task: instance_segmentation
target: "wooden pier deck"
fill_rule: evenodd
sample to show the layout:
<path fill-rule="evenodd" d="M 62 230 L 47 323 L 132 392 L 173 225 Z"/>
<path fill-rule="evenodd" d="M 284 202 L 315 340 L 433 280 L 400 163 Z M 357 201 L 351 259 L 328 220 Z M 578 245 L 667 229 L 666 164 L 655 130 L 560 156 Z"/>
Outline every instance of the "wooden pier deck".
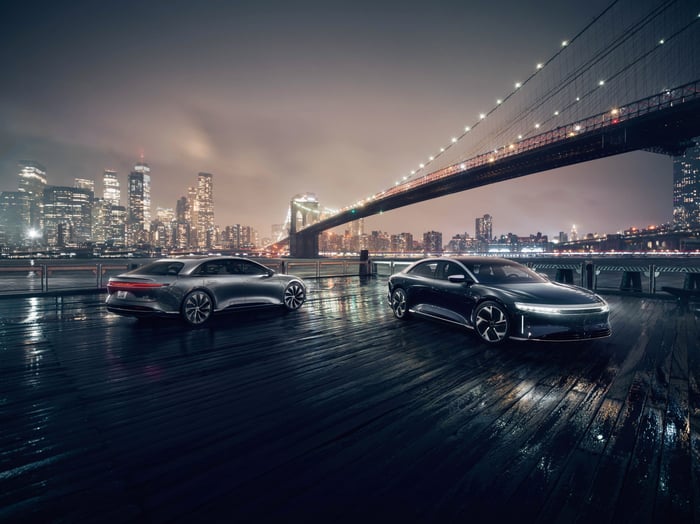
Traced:
<path fill-rule="evenodd" d="M 613 337 L 585 343 L 511 343 L 499 348 L 487 347 L 468 331 L 421 319 L 396 321 L 385 303 L 385 279 L 355 277 L 312 280 L 309 301 L 300 311 L 288 314 L 271 311 L 220 316 L 206 328 L 190 329 L 175 321 L 141 322 L 108 314 L 101 295 L 0 299 L 0 522 L 354 522 L 371 521 L 446 522 L 607 523 L 700 522 L 700 319 L 696 310 L 680 311 L 672 301 L 632 296 L 609 296 Z"/>

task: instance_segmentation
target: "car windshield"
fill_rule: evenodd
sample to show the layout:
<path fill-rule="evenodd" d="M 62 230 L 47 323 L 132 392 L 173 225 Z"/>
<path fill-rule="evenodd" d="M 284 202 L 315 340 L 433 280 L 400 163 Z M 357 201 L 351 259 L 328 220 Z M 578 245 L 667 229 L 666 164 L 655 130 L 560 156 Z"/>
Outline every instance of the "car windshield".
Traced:
<path fill-rule="evenodd" d="M 543 277 L 526 267 L 518 264 L 495 262 L 489 262 L 487 263 L 475 263 L 469 268 L 476 277 L 480 283 L 489 284 L 530 283 L 539 283 L 547 281 Z"/>
<path fill-rule="evenodd" d="M 184 265 L 182 262 L 172 261 L 157 261 L 138 268 L 129 272 L 130 275 L 177 275 Z"/>

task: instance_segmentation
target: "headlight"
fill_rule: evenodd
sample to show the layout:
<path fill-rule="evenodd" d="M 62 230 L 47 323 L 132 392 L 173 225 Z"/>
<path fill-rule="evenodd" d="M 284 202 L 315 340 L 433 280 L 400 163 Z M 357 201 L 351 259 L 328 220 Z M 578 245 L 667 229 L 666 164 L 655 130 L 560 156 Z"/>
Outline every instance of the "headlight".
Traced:
<path fill-rule="evenodd" d="M 605 301 L 602 301 L 597 304 L 583 305 L 578 304 L 574 305 L 559 305 L 537 304 L 516 302 L 515 306 L 520 312 L 550 315 L 575 314 L 596 313 L 601 313 L 609 311 L 609 307 Z"/>

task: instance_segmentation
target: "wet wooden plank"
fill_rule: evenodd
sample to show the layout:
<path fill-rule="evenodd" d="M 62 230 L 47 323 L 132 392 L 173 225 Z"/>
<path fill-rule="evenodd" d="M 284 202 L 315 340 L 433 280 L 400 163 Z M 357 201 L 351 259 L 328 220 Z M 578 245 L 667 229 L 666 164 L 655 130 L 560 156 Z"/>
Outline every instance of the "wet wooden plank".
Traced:
<path fill-rule="evenodd" d="M 293 315 L 273 311 L 222 316 L 206 328 L 190 329 L 171 321 L 141 323 L 106 313 L 100 296 L 0 300 L 0 520 L 132 521 L 175 522 L 218 518 L 264 520 L 268 518 L 347 521 L 377 518 L 446 521 L 484 517 L 517 518 L 519 522 L 626 521 L 652 522 L 667 514 L 688 521 L 698 521 L 699 444 L 697 426 L 700 416 L 698 318 L 691 312 L 680 313 L 670 301 L 610 295 L 614 333 L 609 339 L 577 344 L 510 343 L 496 349 L 482 344 L 471 332 L 430 321 L 397 322 L 387 307 L 382 279 L 335 278 L 313 281 L 307 305 Z"/>

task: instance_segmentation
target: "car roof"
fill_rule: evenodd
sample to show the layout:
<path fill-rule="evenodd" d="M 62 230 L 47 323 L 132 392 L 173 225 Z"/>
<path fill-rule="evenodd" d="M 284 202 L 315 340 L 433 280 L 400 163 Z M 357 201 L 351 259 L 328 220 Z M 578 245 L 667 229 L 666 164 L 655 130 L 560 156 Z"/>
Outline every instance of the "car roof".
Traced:
<path fill-rule="evenodd" d="M 477 263 L 482 264 L 497 262 L 508 264 L 517 264 L 518 262 L 501 257 L 484 256 L 474 255 L 475 256 L 433 257 L 425 258 L 416 262 L 416 264 L 426 261 L 440 261 L 444 260 L 449 261 L 457 261 L 464 264 L 473 264 Z"/>
<path fill-rule="evenodd" d="M 246 258 L 238 256 L 216 255 L 183 255 L 185 256 L 168 257 L 155 260 L 154 262 L 198 262 L 212 260 L 250 260 Z"/>

